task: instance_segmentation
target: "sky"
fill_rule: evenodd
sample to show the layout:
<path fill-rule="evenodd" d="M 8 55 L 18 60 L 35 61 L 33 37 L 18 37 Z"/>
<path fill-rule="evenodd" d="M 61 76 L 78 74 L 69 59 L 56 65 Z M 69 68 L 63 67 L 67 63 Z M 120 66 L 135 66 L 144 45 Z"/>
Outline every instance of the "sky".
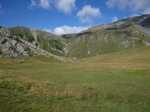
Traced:
<path fill-rule="evenodd" d="M 45 30 L 56 34 L 77 33 L 86 29 L 92 26 L 110 23 L 118 20 L 124 18 L 139 15 L 146 14 L 150 14 L 150 0 L 0 0 L 0 25 L 3 26 L 7 27 L 22 26 L 30 27 L 32 28 Z"/>

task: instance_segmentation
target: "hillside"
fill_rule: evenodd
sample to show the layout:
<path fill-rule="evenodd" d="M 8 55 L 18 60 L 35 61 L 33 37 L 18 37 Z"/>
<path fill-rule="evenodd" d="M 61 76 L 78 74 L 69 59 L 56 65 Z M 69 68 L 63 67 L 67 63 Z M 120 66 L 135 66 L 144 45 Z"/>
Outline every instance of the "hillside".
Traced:
<path fill-rule="evenodd" d="M 150 46 L 150 22 L 149 24 L 150 19 L 150 15 L 144 15 L 142 16 L 134 17 L 117 21 L 117 22 L 111 24 L 98 26 L 91 28 L 88 30 L 78 34 L 66 35 L 64 35 L 62 36 L 68 40 L 68 52 L 67 56 L 80 57 L 85 57 L 90 56 L 107 53 L 114 52 L 122 50 L 131 48 L 135 48 L 143 46 Z"/>
<path fill-rule="evenodd" d="M 125 19 L 120 20 L 111 24 L 103 25 L 98 26 L 90 28 L 87 30 L 77 34 L 71 34 L 59 36 L 54 35 L 54 34 L 43 31 L 33 29 L 24 27 L 0 28 L 0 52 L 1 56 L 8 57 L 28 56 L 37 55 L 43 55 L 47 56 L 50 55 L 66 57 L 71 57 L 82 58 L 87 57 L 104 54 L 108 53 L 115 52 L 127 49 L 132 49 L 141 47 L 146 46 L 150 46 L 150 15 L 141 15 L 143 16 L 132 17 Z"/>

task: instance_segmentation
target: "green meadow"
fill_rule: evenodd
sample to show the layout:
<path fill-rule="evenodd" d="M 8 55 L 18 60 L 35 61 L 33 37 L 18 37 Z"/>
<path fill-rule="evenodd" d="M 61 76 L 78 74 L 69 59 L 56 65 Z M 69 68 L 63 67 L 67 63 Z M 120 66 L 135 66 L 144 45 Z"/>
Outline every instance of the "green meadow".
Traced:
<path fill-rule="evenodd" d="M 41 56 L 35 57 L 15 59 L 1 58 L 0 61 L 0 112 L 150 112 L 150 46 L 145 48 L 140 48 L 123 51 L 114 53 L 110 53 L 98 56 L 85 58 L 81 59 L 75 59 L 71 61 L 67 57 L 63 63 L 52 58 L 46 58 Z"/>

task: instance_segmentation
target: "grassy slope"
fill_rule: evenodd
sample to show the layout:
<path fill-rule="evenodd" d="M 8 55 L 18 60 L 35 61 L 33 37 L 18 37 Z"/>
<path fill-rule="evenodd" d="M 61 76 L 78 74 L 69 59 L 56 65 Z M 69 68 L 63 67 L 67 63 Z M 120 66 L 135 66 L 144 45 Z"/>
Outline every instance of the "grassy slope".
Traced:
<path fill-rule="evenodd" d="M 0 59 L 0 112 L 149 112 L 150 110 L 150 80 L 150 49 L 148 46 L 147 48 L 133 49 L 129 51 L 126 51 L 88 58 L 83 59 L 74 63 L 68 63 L 70 62 L 62 63 L 50 58 L 37 57 L 25 59 Z"/>
<path fill-rule="evenodd" d="M 144 46 L 143 41 L 149 41 L 150 38 L 139 30 L 139 26 L 133 23 L 127 23 L 122 26 L 124 28 L 104 28 L 98 27 L 98 29 L 93 29 L 89 30 L 89 34 L 84 34 L 80 35 L 75 38 L 71 38 L 69 41 L 68 47 L 69 51 L 68 56 L 74 57 L 78 57 L 82 58 L 85 57 L 94 56 L 100 54 L 110 53 L 120 51 L 126 49 L 133 48 L 137 48 L 143 46 Z M 100 28 L 102 29 L 99 29 Z"/>

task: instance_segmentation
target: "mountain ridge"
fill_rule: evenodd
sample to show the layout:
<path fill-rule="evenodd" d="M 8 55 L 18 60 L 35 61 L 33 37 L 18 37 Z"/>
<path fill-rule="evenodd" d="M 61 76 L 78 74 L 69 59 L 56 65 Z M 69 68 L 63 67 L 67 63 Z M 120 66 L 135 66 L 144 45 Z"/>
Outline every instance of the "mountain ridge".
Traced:
<path fill-rule="evenodd" d="M 65 57 L 73 57 L 80 58 L 98 55 L 112 52 L 116 52 L 121 50 L 135 48 L 143 46 L 150 46 L 150 15 L 144 15 L 140 16 L 132 17 L 125 19 L 119 20 L 113 23 L 109 24 L 101 25 L 90 28 L 89 29 L 76 34 L 68 34 L 60 36 L 58 36 L 48 32 L 29 28 L 25 27 L 15 27 L 7 28 L 1 27 L 0 30 L 0 55 L 6 57 L 30 56 L 37 55 Z"/>

